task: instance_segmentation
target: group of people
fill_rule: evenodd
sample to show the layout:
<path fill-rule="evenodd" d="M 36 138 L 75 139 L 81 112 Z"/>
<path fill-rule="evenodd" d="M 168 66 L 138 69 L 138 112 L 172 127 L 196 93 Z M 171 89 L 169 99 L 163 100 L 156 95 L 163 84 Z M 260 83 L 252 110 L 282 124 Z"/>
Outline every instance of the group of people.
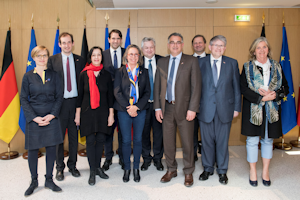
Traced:
<path fill-rule="evenodd" d="M 82 57 L 72 53 L 74 43 L 72 34 L 65 32 L 60 34 L 59 42 L 62 52 L 50 57 L 46 46 L 36 46 L 30 54 L 36 63 L 36 68 L 24 75 L 22 83 L 21 102 L 26 119 L 25 147 L 28 151 L 28 160 L 31 177 L 31 183 L 24 196 L 30 196 L 38 186 L 37 162 L 39 148 L 46 147 L 46 176 L 45 187 L 57 192 L 62 189 L 53 182 L 52 176 L 54 163 L 56 159 L 56 179 L 61 182 L 64 178 L 64 169 L 63 140 L 67 129 L 69 140 L 69 157 L 67 165 L 72 176 L 79 177 L 80 173 L 76 167 L 78 142 L 78 128 L 81 137 L 86 136 L 86 149 L 90 172 L 88 184 L 95 185 L 97 175 L 104 179 L 109 178 L 106 172 L 110 167 L 114 153 L 112 148 L 113 134 L 117 126 L 119 163 L 124 170 L 123 181 L 128 183 L 132 168 L 133 180 L 138 183 L 141 179 L 139 170 L 146 171 L 153 162 L 158 171 L 163 171 L 162 156 L 165 155 L 167 170 L 160 182 L 165 183 L 177 176 L 176 147 L 176 134 L 178 126 L 183 152 L 183 171 L 185 176 L 184 185 L 188 187 L 193 185 L 193 174 L 197 160 L 198 132 L 199 126 L 201 135 L 201 157 L 204 170 L 198 180 L 205 181 L 213 174 L 215 167 L 221 184 L 228 184 L 227 172 L 229 159 L 228 142 L 232 120 L 241 113 L 241 94 L 243 98 L 242 134 L 247 136 L 247 160 L 250 166 L 249 183 L 253 186 L 257 186 L 256 163 L 258 159 L 258 145 L 260 137 L 263 166 L 262 181 L 265 186 L 270 186 L 269 166 L 272 155 L 273 138 L 281 137 L 280 101 L 288 92 L 288 85 L 280 65 L 271 58 L 271 48 L 266 38 L 260 37 L 253 42 L 249 50 L 249 61 L 245 63 L 241 74 L 236 60 L 223 55 L 226 49 L 227 39 L 221 35 L 214 36 L 209 43 L 210 54 L 205 54 L 206 40 L 203 35 L 196 35 L 192 41 L 194 55 L 183 54 L 184 41 L 180 33 L 172 33 L 168 38 L 168 47 L 170 55 L 163 57 L 155 54 L 155 40 L 149 36 L 142 39 L 141 48 L 133 44 L 124 49 L 120 46 L 122 42 L 122 33 L 115 28 L 109 34 L 110 48 L 104 51 L 96 45 L 88 52 L 87 65 Z M 101 167 L 101 161 L 103 146 L 106 159 Z M 153 133 L 153 154 L 151 154 L 151 128 Z M 133 169 L 130 160 L 131 152 L 133 151 Z M 140 158 L 142 154 L 143 163 L 140 168 Z M 133 150 L 130 148 L 133 140 Z"/>

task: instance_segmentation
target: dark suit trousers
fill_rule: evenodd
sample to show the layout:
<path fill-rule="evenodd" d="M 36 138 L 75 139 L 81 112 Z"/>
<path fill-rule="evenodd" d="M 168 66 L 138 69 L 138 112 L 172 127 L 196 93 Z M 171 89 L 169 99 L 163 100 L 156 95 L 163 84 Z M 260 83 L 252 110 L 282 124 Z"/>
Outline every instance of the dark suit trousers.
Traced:
<path fill-rule="evenodd" d="M 199 124 L 197 116 L 197 114 L 194 120 L 194 156 L 197 156 L 198 144 L 198 137 L 199 139 L 198 134 L 199 128 Z"/>
<path fill-rule="evenodd" d="M 68 99 L 64 99 L 61 107 L 60 116 L 59 115 L 62 130 L 63 138 L 65 137 L 66 129 L 68 129 L 69 151 L 69 158 L 67 162 L 68 169 L 72 169 L 77 166 L 76 165 L 77 160 L 78 140 L 78 133 L 76 125 L 74 121 L 75 117 L 76 107 L 76 99 L 78 98 L 72 98 Z M 57 146 L 56 165 L 56 169 L 60 171 L 64 170 L 65 166 L 64 159 L 64 147 L 63 143 L 58 145 Z"/>
<path fill-rule="evenodd" d="M 151 162 L 153 158 L 154 162 L 161 160 L 163 155 L 163 141 L 162 124 L 156 120 L 155 113 L 153 109 L 153 103 L 148 102 L 149 106 L 149 107 L 146 112 L 146 117 L 142 138 L 142 156 L 144 160 L 144 162 Z M 151 126 L 153 129 L 153 152 L 154 156 L 152 157 L 150 153 L 151 151 L 151 138 L 150 134 L 151 130 Z"/>
<path fill-rule="evenodd" d="M 117 112 L 117 110 L 114 110 L 114 115 L 115 121 L 111 130 L 111 133 L 108 135 L 106 135 L 105 148 L 105 156 L 107 160 L 111 160 L 114 154 L 113 149 L 113 140 L 115 128 L 117 127 L 118 124 L 118 150 L 119 158 L 123 160 L 122 145 L 122 136 L 120 128 L 118 121 Z"/>
<path fill-rule="evenodd" d="M 166 102 L 165 109 L 165 114 L 164 112 L 162 127 L 163 125 L 163 135 L 164 153 L 166 158 L 166 162 L 168 170 L 172 172 L 177 170 L 177 162 L 175 158 L 176 154 L 176 137 L 177 125 L 180 134 L 183 152 L 183 162 L 184 166 L 183 170 L 184 174 L 192 174 L 195 168 L 194 158 L 193 141 L 194 120 L 192 121 L 187 121 L 185 116 L 183 120 L 179 120 L 177 115 L 175 112 L 175 105 L 170 104 Z"/>
<path fill-rule="evenodd" d="M 227 173 L 228 167 L 229 156 L 228 147 L 229 136 L 230 134 L 231 122 L 226 123 L 222 123 L 216 111 L 213 121 L 209 123 L 206 123 L 199 120 L 200 127 L 201 131 L 201 136 L 202 146 L 201 153 L 202 163 L 204 170 L 210 172 L 214 172 L 214 165 L 216 161 L 218 167 L 216 172 L 219 174 L 223 174 Z"/>

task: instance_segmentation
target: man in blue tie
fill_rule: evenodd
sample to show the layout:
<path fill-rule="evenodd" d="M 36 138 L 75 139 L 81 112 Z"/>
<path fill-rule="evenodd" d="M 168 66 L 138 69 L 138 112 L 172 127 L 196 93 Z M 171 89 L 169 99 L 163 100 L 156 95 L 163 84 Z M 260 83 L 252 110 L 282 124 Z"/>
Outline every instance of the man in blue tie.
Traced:
<path fill-rule="evenodd" d="M 240 75 L 237 60 L 224 56 L 223 55 L 225 51 L 227 42 L 225 37 L 221 35 L 216 35 L 210 41 L 209 48 L 211 52 L 211 55 L 204 58 L 200 59 L 199 63 L 202 76 L 202 92 L 198 117 L 201 132 L 202 148 L 202 163 L 204 170 L 198 179 L 203 181 L 208 179 L 210 175 L 213 175 L 215 162 L 217 165 L 217 172 L 219 176 L 219 182 L 222 184 L 228 184 L 228 179 L 227 175 L 229 155 L 228 150 L 228 143 L 231 125 L 233 118 L 238 116 L 241 109 Z"/>
<path fill-rule="evenodd" d="M 125 51 L 125 49 L 120 46 L 122 42 L 122 32 L 116 29 L 114 29 L 109 33 L 109 37 L 108 39 L 110 44 L 110 48 L 104 51 L 103 52 L 103 65 L 104 69 L 110 72 L 113 82 L 115 78 L 115 71 L 119 68 L 120 68 L 122 63 L 121 63 L 123 55 Z M 105 148 L 105 155 L 106 159 L 102 167 L 105 171 L 109 169 L 109 168 L 112 163 L 112 158 L 114 154 L 113 149 L 113 139 L 115 127 L 116 127 L 118 123 L 117 116 L 117 112 L 115 109 L 115 122 L 113 126 L 112 125 L 111 133 L 106 137 Z M 119 163 L 123 168 L 123 164 L 122 143 L 122 136 L 119 128 L 118 131 L 118 141 L 119 147 L 118 145 Z"/>
<path fill-rule="evenodd" d="M 172 178 L 177 176 L 177 163 L 175 158 L 176 154 L 176 132 L 178 127 L 181 139 L 183 154 L 183 162 L 184 166 L 183 171 L 185 175 L 184 185 L 188 187 L 193 185 L 193 176 L 192 174 L 195 168 L 193 148 L 193 141 L 194 119 L 199 109 L 199 105 L 201 93 L 201 75 L 197 58 L 182 53 L 184 43 L 182 35 L 178 33 L 172 33 L 168 38 L 168 48 L 170 51 L 170 56 L 160 59 L 157 64 L 154 88 L 154 106 L 156 118 L 163 125 L 163 137 L 164 151 L 167 167 L 167 172 L 161 179 L 161 183 L 169 182 Z"/>
<path fill-rule="evenodd" d="M 148 101 L 149 107 L 147 110 L 145 123 L 143 132 L 142 141 L 142 155 L 144 162 L 141 167 L 142 172 L 143 171 L 147 170 L 153 160 L 155 166 L 157 170 L 162 171 L 164 167 L 161 162 L 163 155 L 163 141 L 162 124 L 157 121 L 155 117 L 155 112 L 153 109 L 153 93 L 156 69 L 157 69 L 157 63 L 161 56 L 155 54 L 155 40 L 150 37 L 145 37 L 142 39 L 141 48 L 143 53 L 144 65 L 145 68 L 148 69 L 151 91 L 150 99 Z M 151 141 L 150 134 L 152 127 L 153 143 L 153 157 L 151 154 Z"/>

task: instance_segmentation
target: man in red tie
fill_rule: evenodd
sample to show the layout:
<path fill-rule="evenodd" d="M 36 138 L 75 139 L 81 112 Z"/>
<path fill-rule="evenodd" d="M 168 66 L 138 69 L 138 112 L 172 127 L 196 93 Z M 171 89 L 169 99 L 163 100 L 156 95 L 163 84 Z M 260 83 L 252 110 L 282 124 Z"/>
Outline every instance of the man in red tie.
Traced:
<path fill-rule="evenodd" d="M 73 36 L 72 34 L 65 32 L 60 34 L 59 39 L 59 45 L 62 51 L 61 53 L 49 57 L 47 67 L 57 72 L 60 76 L 62 85 L 61 86 L 64 91 L 64 98 L 59 117 L 60 120 L 63 137 L 65 136 L 66 129 L 68 129 L 69 151 L 69 158 L 67 164 L 70 173 L 75 177 L 79 177 L 80 173 L 76 167 L 77 158 L 78 142 L 78 133 L 76 125 L 74 121 L 75 117 L 76 105 L 76 100 L 78 95 L 77 86 L 79 81 L 77 78 L 83 69 L 85 65 L 84 60 L 82 57 L 72 53 L 72 49 L 74 45 Z M 56 179 L 61 182 L 64 178 L 64 174 L 63 172 L 65 167 L 64 158 L 64 148 L 62 143 L 57 146 L 56 165 L 57 172 L 56 175 Z"/>

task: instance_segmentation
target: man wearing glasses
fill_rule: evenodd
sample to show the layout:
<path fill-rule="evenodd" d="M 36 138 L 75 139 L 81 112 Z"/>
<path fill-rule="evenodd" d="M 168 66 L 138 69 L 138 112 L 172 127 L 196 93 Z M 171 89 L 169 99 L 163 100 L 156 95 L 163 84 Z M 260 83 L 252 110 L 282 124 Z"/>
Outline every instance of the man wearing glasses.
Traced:
<path fill-rule="evenodd" d="M 167 172 L 161 179 L 161 183 L 169 182 L 172 178 L 177 176 L 177 163 L 175 158 L 176 154 L 176 136 L 177 126 L 178 126 L 181 138 L 183 153 L 183 162 L 184 166 L 183 171 L 185 175 L 184 185 L 188 187 L 193 185 L 193 178 L 192 174 L 195 167 L 194 159 L 193 142 L 194 119 L 199 109 L 199 105 L 201 93 L 201 74 L 200 72 L 197 58 L 182 53 L 184 43 L 182 35 L 178 33 L 172 33 L 168 38 L 168 48 L 170 51 L 170 56 L 165 57 L 158 60 L 154 88 L 154 106 L 156 119 L 163 125 L 163 141 L 167 167 Z"/>
<path fill-rule="evenodd" d="M 210 41 L 209 48 L 211 52 L 210 56 L 208 56 L 199 60 L 200 69 L 202 74 L 202 92 L 198 117 L 201 132 L 202 146 L 201 158 L 204 170 L 198 179 L 203 181 L 208 179 L 210 175 L 213 175 L 215 161 L 217 165 L 216 170 L 219 176 L 219 182 L 222 184 L 227 184 L 228 180 L 227 175 L 229 155 L 228 150 L 228 143 L 232 119 L 238 116 L 241 109 L 240 75 L 237 60 L 224 56 L 223 55 L 225 51 L 227 42 L 225 37 L 221 35 L 216 35 Z"/>

